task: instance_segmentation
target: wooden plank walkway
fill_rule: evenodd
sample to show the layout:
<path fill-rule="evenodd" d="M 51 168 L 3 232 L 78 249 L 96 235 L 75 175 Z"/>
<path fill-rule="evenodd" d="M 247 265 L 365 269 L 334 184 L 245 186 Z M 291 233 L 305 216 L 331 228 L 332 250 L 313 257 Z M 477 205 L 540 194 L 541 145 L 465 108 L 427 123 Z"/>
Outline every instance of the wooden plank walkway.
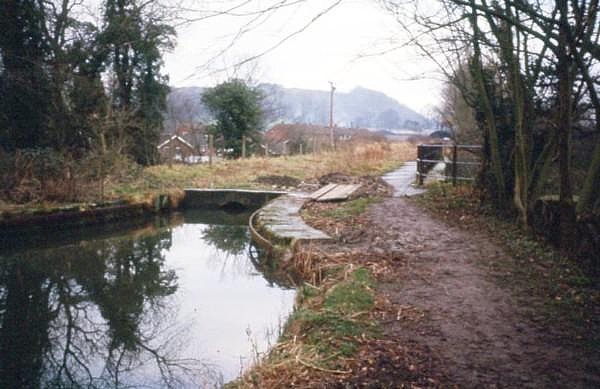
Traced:
<path fill-rule="evenodd" d="M 320 197 L 326 194 L 336 187 L 338 185 L 336 184 L 329 184 L 325 186 L 310 194 L 310 198 L 313 200 L 317 200 Z"/>
<path fill-rule="evenodd" d="M 339 201 L 348 199 L 361 185 L 355 184 L 357 185 L 338 185 L 334 188 L 322 196 L 317 199 L 317 201 L 325 202 L 326 201 Z"/>
<path fill-rule="evenodd" d="M 355 191 L 359 189 L 361 185 L 359 184 L 344 185 L 342 184 L 329 184 L 324 187 L 312 193 L 309 197 L 313 200 L 321 202 L 332 201 L 340 201 L 348 199 Z"/>

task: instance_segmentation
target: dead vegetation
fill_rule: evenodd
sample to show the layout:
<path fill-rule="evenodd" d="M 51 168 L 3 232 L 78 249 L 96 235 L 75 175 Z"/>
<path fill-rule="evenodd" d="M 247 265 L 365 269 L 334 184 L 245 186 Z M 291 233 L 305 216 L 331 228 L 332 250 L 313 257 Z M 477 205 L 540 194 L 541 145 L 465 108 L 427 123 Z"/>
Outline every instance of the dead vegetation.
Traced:
<path fill-rule="evenodd" d="M 301 182 L 299 179 L 285 175 L 265 175 L 257 177 L 256 182 L 260 184 L 270 185 L 274 188 L 278 189 L 279 188 L 283 189 L 294 188 L 298 186 Z"/>
<path fill-rule="evenodd" d="M 105 153 L 90 153 L 83 157 L 77 157 L 68 153 L 59 152 L 49 149 L 36 149 L 34 150 L 19 150 L 11 154 L 0 152 L 0 180 L 1 184 L 0 198 L 4 203 L 4 207 L 24 205 L 59 203 L 82 203 L 103 201 L 106 197 L 106 189 L 138 178 L 142 172 L 141 168 L 118 153 L 109 151 Z"/>

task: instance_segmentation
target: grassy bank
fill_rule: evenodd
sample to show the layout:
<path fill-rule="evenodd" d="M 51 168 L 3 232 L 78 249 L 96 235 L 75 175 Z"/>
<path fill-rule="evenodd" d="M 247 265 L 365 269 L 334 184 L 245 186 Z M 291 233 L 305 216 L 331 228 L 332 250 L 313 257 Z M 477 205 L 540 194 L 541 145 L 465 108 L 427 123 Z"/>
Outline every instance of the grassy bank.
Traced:
<path fill-rule="evenodd" d="M 372 273 L 366 267 L 358 267 L 316 255 L 306 250 L 297 254 L 294 260 L 296 268 L 303 270 L 306 279 L 312 279 L 315 283 L 305 282 L 298 290 L 296 308 L 286 323 L 279 341 L 264 359 L 237 381 L 228 384 L 225 388 L 264 388 L 313 387 L 347 377 L 353 372 L 355 357 L 364 343 L 379 336 L 380 330 L 374 316 L 377 304 Z"/>
<path fill-rule="evenodd" d="M 327 387 L 352 381 L 358 372 L 370 358 L 372 345 L 382 340 L 382 330 L 380 325 L 381 313 L 387 309 L 387 302 L 377 291 L 377 275 L 380 270 L 379 266 L 344 250 L 340 245 L 302 245 L 288 264 L 283 264 L 283 270 L 294 272 L 302 282 L 298 289 L 294 311 L 285 324 L 278 342 L 264 358 L 257 360 L 256 366 L 235 382 L 228 384 L 227 388 L 277 388 L 300 387 Z M 352 200 L 338 203 L 311 203 L 302 212 L 302 217 L 313 226 L 322 227 L 329 233 L 338 226 L 361 224 L 369 207 L 381 198 L 365 195 Z"/>
<path fill-rule="evenodd" d="M 272 189 L 272 184 L 259 179 L 265 176 L 284 176 L 299 182 L 315 182 L 317 178 L 323 175 L 336 172 L 354 176 L 367 175 L 379 175 L 398 166 L 403 162 L 415 158 L 415 145 L 407 143 L 368 143 L 348 146 L 338 151 L 285 157 L 253 157 L 241 160 L 224 160 L 216 162 L 212 165 L 161 165 L 144 168 L 123 164 L 111 174 L 106 176 L 102 182 L 77 182 L 78 187 L 84 188 L 71 200 L 56 200 L 61 196 L 46 197 L 34 177 L 22 182 L 22 187 L 17 188 L 19 192 L 31 191 L 32 195 L 19 197 L 27 200 L 17 202 L 0 198 L 0 212 L 18 212 L 34 210 L 49 211 L 63 207 L 68 204 L 76 204 L 97 203 L 114 200 L 125 200 L 131 203 L 150 202 L 159 193 L 175 193 L 186 187 L 209 188 L 229 188 Z"/>

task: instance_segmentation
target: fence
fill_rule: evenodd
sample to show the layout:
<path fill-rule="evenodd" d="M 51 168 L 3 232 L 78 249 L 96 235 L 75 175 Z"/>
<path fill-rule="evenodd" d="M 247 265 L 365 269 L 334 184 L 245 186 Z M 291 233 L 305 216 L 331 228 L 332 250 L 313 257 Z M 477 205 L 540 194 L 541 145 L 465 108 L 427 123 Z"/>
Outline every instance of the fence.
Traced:
<path fill-rule="evenodd" d="M 456 185 L 458 181 L 473 181 L 481 164 L 481 157 L 482 145 L 434 144 L 422 144 L 417 146 L 417 183 L 422 186 L 426 178 L 448 181 L 452 181 L 453 185 Z"/>

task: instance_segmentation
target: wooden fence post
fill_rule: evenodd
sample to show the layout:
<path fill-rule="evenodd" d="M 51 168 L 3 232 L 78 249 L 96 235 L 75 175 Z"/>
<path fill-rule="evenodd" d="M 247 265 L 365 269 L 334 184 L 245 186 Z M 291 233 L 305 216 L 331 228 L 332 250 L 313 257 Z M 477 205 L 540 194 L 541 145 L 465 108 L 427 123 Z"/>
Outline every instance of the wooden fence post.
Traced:
<path fill-rule="evenodd" d="M 214 143 L 214 136 L 215 135 L 211 134 L 209 136 L 209 146 L 208 144 L 209 152 L 209 166 L 212 166 L 213 161 Z"/>
<path fill-rule="evenodd" d="M 452 165 L 452 182 L 453 186 L 457 186 L 457 146 L 455 142 L 453 146 Z"/>
<path fill-rule="evenodd" d="M 245 159 L 246 157 L 246 136 L 244 135 L 242 135 L 242 158 Z"/>
<path fill-rule="evenodd" d="M 422 160 L 423 156 L 423 145 L 418 145 L 417 148 L 417 183 L 420 187 L 424 183 L 423 176 L 423 164 Z"/>

